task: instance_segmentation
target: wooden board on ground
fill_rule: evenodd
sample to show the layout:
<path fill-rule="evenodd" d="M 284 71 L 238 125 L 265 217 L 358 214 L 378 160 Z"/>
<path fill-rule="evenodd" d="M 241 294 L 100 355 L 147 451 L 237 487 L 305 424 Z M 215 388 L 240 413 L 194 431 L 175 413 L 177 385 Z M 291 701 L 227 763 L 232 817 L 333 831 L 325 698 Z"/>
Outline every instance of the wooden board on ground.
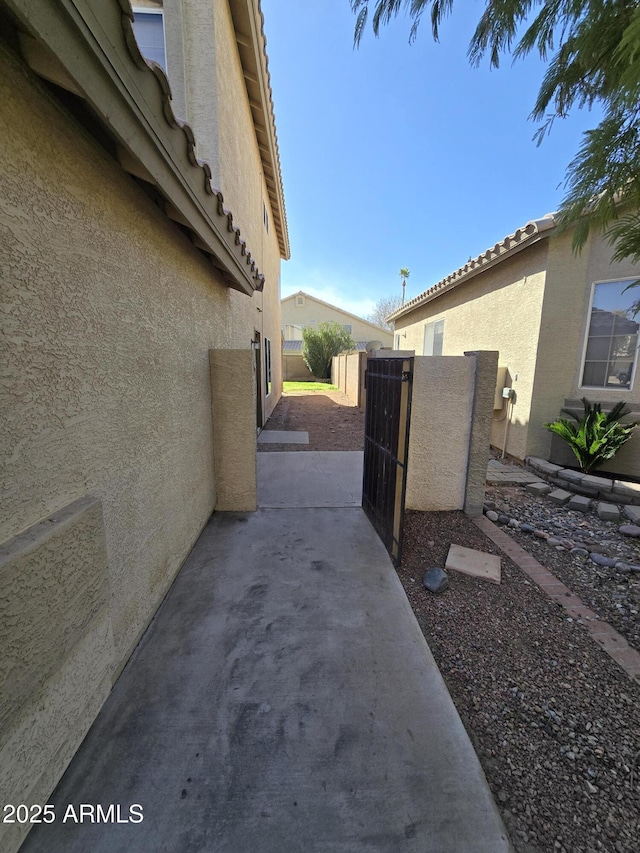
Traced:
<path fill-rule="evenodd" d="M 445 564 L 446 570 L 451 570 L 499 584 L 501 580 L 501 566 L 500 557 L 461 546 L 451 544 Z"/>

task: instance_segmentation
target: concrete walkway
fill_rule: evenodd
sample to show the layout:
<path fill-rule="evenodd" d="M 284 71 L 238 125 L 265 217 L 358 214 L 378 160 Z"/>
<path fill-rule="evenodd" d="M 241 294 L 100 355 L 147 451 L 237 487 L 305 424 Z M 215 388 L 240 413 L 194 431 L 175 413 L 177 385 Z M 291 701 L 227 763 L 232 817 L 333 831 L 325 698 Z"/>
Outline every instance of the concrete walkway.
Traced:
<path fill-rule="evenodd" d="M 214 515 L 52 798 L 58 818 L 54 824 L 36 826 L 22 849 L 27 853 L 139 853 L 220 851 L 226 853 L 342 853 L 416 851 L 423 853 L 500 853 L 511 849 L 479 764 L 383 546 L 359 507 L 322 505 L 318 507 L 260 508 L 256 513 Z M 133 803 L 143 806 L 143 823 L 104 824 L 61 822 L 69 803 L 120 804 L 123 820 Z M 283 482 L 315 475 L 321 462 L 311 453 L 262 454 L 266 461 L 279 456 Z M 269 493 L 267 462 L 260 461 L 260 495 Z M 351 494 L 356 484 L 343 484 L 338 492 Z M 306 473 L 297 468 L 301 457 L 309 459 Z"/>

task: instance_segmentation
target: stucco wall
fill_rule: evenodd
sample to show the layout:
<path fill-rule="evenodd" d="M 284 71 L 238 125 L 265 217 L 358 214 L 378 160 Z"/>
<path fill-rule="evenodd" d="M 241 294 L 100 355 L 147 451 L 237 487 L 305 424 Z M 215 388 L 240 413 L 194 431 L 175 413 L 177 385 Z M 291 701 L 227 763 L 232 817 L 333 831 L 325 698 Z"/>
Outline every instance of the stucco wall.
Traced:
<path fill-rule="evenodd" d="M 465 505 L 467 471 L 474 393 L 475 371 L 475 358 L 462 357 L 415 357 L 414 362 L 414 373 L 412 397 L 406 497 L 406 508 L 427 511 L 462 509 Z"/>
<path fill-rule="evenodd" d="M 265 279 L 264 291 L 252 297 L 252 329 L 271 342 L 272 389 L 268 397 L 262 387 L 264 420 L 272 412 L 282 392 L 280 297 L 280 251 L 249 103 L 232 20 L 227 0 L 220 2 L 169 0 L 165 5 L 167 24 L 167 47 L 170 81 L 174 87 L 174 70 L 181 71 L 185 82 L 185 106 L 187 118 L 195 133 L 198 156 L 210 164 L 214 185 L 223 192 L 225 206 L 233 212 L 234 222 L 241 230 L 242 236 Z M 243 294 L 233 294 L 230 298 L 236 309 L 246 311 Z M 178 21 L 183 35 L 183 49 L 172 34 L 178 31 Z M 268 228 L 263 222 L 263 202 L 268 210 Z M 175 83 L 178 92 L 182 81 L 178 78 Z"/>
<path fill-rule="evenodd" d="M 517 396 L 509 429 L 507 452 L 523 459 L 527 451 L 528 434 L 545 279 L 546 245 L 544 241 L 480 274 L 398 320 L 396 324 L 396 334 L 400 333 L 400 345 L 403 350 L 414 349 L 417 354 L 423 354 L 425 324 L 445 317 L 443 355 L 460 355 L 469 350 L 499 351 L 498 364 L 508 369 L 508 383 L 515 389 Z M 492 445 L 503 447 L 506 408 L 494 413 L 491 438 Z"/>
<path fill-rule="evenodd" d="M 332 358 L 332 383 L 338 386 L 355 405 L 364 408 L 365 402 L 364 377 L 367 361 L 367 353 L 361 352 L 345 354 Z"/>
<path fill-rule="evenodd" d="M 303 327 L 312 326 L 317 327 L 320 323 L 333 321 L 343 325 L 352 325 L 351 334 L 355 341 L 363 341 L 380 340 L 384 346 L 392 347 L 393 343 L 393 337 L 391 333 L 342 311 L 338 308 L 318 301 L 306 295 L 304 305 L 300 306 L 296 305 L 296 299 L 295 295 L 282 299 L 282 323 L 283 329 L 289 324 Z"/>
<path fill-rule="evenodd" d="M 216 276 L 216 272 L 179 229 L 170 223 L 131 178 L 79 127 L 10 53 L 0 48 L 0 95 L 3 113 L 0 152 L 0 262 L 3 310 L 2 362 L 5 370 L 0 411 L 0 469 L 3 477 L 0 504 L 0 542 L 5 542 L 87 494 L 99 500 L 104 516 L 108 595 L 106 607 L 114 651 L 106 673 L 107 687 L 124 664 L 216 504 L 212 432 L 217 420 L 229 415 L 211 407 L 209 349 L 249 350 L 254 324 L 252 300 L 228 289 Z M 65 754 L 68 761 L 84 733 L 84 719 Z M 43 744 L 42 762 L 52 761 L 55 741 Z M 49 775 L 44 800 L 59 777 L 59 769 Z M 92 704 L 90 716 L 98 711 L 103 695 Z M 236 394 L 253 393 L 239 382 Z"/>
<path fill-rule="evenodd" d="M 632 390 L 584 388 L 580 386 L 584 342 L 589 322 L 589 306 L 593 282 L 629 278 L 640 275 L 640 269 L 628 261 L 620 263 L 611 261 L 611 248 L 599 235 L 592 235 L 581 253 L 575 256 L 571 247 L 571 232 L 552 237 L 549 241 L 549 261 L 534 390 L 535 400 L 531 415 L 528 455 L 549 458 L 552 436 L 542 425 L 558 417 L 566 399 L 579 399 L 585 396 L 590 400 L 606 404 L 624 400 L 636 412 L 640 411 L 640 376 L 637 371 Z M 605 468 L 612 471 L 640 476 L 640 438 L 636 435 Z"/>

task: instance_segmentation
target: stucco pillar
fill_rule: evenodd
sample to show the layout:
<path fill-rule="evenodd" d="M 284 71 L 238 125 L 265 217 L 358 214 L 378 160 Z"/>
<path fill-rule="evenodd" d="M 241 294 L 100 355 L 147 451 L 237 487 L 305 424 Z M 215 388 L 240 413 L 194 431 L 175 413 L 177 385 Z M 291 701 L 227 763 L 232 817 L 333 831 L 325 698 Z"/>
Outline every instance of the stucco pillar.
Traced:
<path fill-rule="evenodd" d="M 498 362 L 498 351 L 477 351 L 463 353 L 475 360 L 475 375 L 473 387 L 473 399 L 471 409 L 471 428 L 470 433 L 464 507 L 465 515 L 478 516 L 482 514 L 485 490 L 491 431 L 494 399 Z"/>
<path fill-rule="evenodd" d="M 253 350 L 210 349 L 214 473 L 216 502 L 214 507 L 218 511 L 253 511 L 257 509 L 256 416 L 256 388 Z"/>

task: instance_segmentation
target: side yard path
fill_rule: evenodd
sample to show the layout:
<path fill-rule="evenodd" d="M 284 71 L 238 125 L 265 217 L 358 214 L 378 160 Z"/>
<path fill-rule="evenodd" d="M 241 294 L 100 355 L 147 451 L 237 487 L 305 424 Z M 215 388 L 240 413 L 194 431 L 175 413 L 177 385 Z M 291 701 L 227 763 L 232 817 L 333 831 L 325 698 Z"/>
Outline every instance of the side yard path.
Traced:
<path fill-rule="evenodd" d="M 640 684 L 621 668 L 586 630 L 586 605 L 617 628 L 635 645 L 638 634 L 637 600 L 633 578 L 623 578 L 517 530 L 491 528 L 502 548 L 461 512 L 437 513 L 406 512 L 403 566 L 397 571 L 412 608 L 477 753 L 517 853 L 637 853 L 640 834 Z M 310 444 L 295 449 L 341 450 L 362 449 L 363 417 L 354 407 L 313 402 L 313 398 L 287 396 L 280 402 L 267 428 L 309 430 Z M 430 566 L 443 566 L 452 542 L 502 556 L 502 584 L 496 585 L 451 572 L 449 590 L 436 597 L 422 587 L 423 574 Z M 535 507 L 523 487 L 497 487 L 486 494 L 499 511 L 529 522 Z M 592 518 L 563 516 L 559 523 L 576 522 L 597 538 L 604 551 L 619 549 L 617 533 Z M 567 585 L 553 590 L 553 581 L 545 571 L 535 580 L 508 557 L 509 552 L 525 566 L 515 541 Z M 561 588 L 573 614 L 552 597 Z M 261 450 L 294 449 L 294 446 L 266 445 Z"/>
<path fill-rule="evenodd" d="M 305 392 L 284 393 L 267 423 L 265 430 L 303 430 L 309 433 L 309 445 L 277 444 L 258 444 L 258 452 L 297 451 L 360 451 L 364 449 L 364 414 L 342 391 Z"/>

